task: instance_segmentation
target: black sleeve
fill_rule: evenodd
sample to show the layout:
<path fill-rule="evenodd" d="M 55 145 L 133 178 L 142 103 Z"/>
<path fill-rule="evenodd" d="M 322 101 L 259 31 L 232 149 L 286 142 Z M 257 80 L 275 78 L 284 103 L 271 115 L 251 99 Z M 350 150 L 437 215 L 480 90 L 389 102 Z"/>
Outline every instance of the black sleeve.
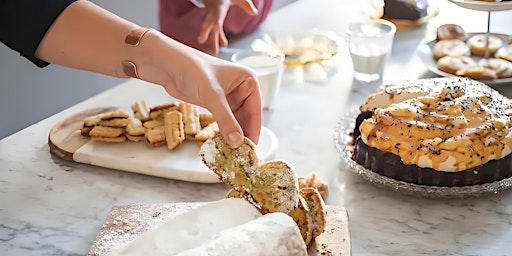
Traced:
<path fill-rule="evenodd" d="M 46 67 L 49 63 L 35 57 L 36 50 L 47 31 L 61 12 L 76 0 L 0 0 L 0 41 L 10 48 L 16 51 L 39 67 Z"/>

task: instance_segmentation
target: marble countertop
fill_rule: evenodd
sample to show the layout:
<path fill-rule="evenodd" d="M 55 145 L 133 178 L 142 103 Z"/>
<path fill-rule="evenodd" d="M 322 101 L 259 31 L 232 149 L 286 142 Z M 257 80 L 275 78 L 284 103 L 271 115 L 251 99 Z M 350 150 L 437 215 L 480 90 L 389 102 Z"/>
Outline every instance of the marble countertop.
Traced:
<path fill-rule="evenodd" d="M 275 133 L 280 143 L 275 158 L 287 160 L 294 165 L 299 176 L 315 172 L 320 178 L 329 182 L 330 190 L 326 203 L 345 207 L 348 211 L 353 255 L 509 255 L 512 248 L 512 189 L 495 194 L 465 199 L 430 199 L 404 195 L 391 190 L 377 187 L 348 170 L 333 143 L 334 128 L 342 115 L 359 105 L 375 87 L 353 85 L 351 64 L 346 49 L 341 47 L 338 69 L 324 84 L 284 82 L 275 110 L 264 112 L 264 124 Z M 87 253 L 112 206 L 123 204 L 190 202 L 201 202 L 221 199 L 229 189 L 225 184 L 203 184 L 179 181 L 126 172 L 66 161 L 49 152 L 48 135 L 51 128 L 61 120 L 80 111 L 100 106 L 130 106 L 134 101 L 145 99 L 150 105 L 173 100 L 158 86 L 130 79 L 114 88 L 89 99 L 1 140 L 0 145 L 0 255 L 83 255 Z M 435 27 L 443 23 L 463 23 L 469 30 L 482 31 L 486 29 L 487 13 L 459 9 L 448 1 L 430 0 L 431 4 L 440 7 L 440 14 L 425 24 L 414 27 L 399 28 L 384 78 L 385 82 L 436 76 L 428 71 L 416 54 L 417 46 L 433 38 Z M 273 13 L 256 34 L 234 41 L 230 47 L 237 48 L 247 47 L 254 38 L 271 29 L 310 29 L 317 28 L 333 31 L 341 35 L 349 21 L 367 17 L 368 3 L 363 1 L 333 0 L 300 0 Z M 512 34 L 510 11 L 492 13 L 495 32 Z M 512 84 L 495 86 L 507 96 L 512 96 Z M 455 10 L 461 15 L 452 15 Z"/>

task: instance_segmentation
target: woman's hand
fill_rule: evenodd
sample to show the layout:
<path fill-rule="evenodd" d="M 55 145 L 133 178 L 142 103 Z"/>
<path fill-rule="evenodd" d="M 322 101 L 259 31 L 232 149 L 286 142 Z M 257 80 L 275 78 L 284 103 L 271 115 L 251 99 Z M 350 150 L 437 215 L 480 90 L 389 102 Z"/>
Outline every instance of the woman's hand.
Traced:
<path fill-rule="evenodd" d="M 258 11 L 251 0 L 204 0 L 206 12 L 207 12 L 198 36 L 198 42 L 201 44 L 208 42 L 212 51 L 210 54 L 217 56 L 219 52 L 219 46 L 225 47 L 228 45 L 228 41 L 224 32 L 223 26 L 226 15 L 231 5 L 237 5 L 245 11 L 249 15 L 253 16 L 257 15 Z"/>
<path fill-rule="evenodd" d="M 157 38 L 160 43 L 152 44 L 149 55 L 152 59 L 146 59 L 146 62 L 138 63 L 140 79 L 162 85 L 171 96 L 207 109 L 213 114 L 223 136 L 230 145 L 234 147 L 242 145 L 244 135 L 257 144 L 260 133 L 262 112 L 259 85 L 254 71 L 242 65 L 220 59 L 181 44 L 156 31 L 152 31 L 142 41 L 141 47 Z"/>

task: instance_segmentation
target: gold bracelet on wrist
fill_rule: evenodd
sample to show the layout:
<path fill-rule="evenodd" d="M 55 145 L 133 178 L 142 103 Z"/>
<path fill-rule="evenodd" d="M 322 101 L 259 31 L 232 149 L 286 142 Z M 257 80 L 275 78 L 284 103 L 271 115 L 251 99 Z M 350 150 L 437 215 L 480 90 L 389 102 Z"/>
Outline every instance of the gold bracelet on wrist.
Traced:
<path fill-rule="evenodd" d="M 139 27 L 130 31 L 128 35 L 126 36 L 125 40 L 125 44 L 129 46 L 133 46 L 135 47 L 139 45 L 141 41 L 145 34 L 151 30 L 151 29 L 140 27 Z M 123 60 L 122 63 L 124 73 L 129 77 L 140 79 L 140 77 L 138 74 L 137 68 L 136 64 L 132 61 L 128 60 Z"/>

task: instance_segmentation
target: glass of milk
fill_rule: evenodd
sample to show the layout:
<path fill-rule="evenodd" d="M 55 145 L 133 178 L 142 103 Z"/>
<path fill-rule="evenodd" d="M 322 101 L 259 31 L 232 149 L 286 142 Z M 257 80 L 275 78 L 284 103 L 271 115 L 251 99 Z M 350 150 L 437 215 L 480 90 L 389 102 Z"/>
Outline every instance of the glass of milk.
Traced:
<path fill-rule="evenodd" d="M 233 54 L 232 61 L 238 63 L 245 65 L 253 69 L 257 75 L 258 81 L 259 82 L 262 105 L 263 109 L 269 110 L 273 109 L 280 89 L 282 79 L 283 67 L 283 63 L 285 58 L 284 54 L 276 51 L 255 51 L 250 50 L 246 51 L 243 51 Z"/>
<path fill-rule="evenodd" d="M 354 79 L 364 83 L 372 83 L 377 81 L 382 82 L 383 71 L 392 48 L 393 41 L 396 30 L 396 26 L 392 23 L 385 20 L 379 19 L 352 23 L 348 26 L 347 33 L 349 45 L 349 49 L 354 69 Z"/>

